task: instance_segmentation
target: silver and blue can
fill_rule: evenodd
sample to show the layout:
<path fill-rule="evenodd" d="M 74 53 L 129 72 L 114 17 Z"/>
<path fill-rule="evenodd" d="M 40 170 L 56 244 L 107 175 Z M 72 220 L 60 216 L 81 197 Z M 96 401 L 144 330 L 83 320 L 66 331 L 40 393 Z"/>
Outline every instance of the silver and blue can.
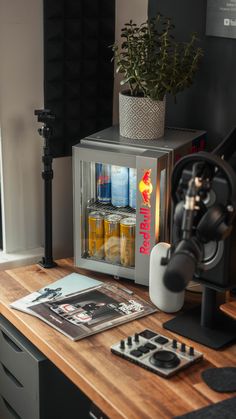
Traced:
<path fill-rule="evenodd" d="M 124 167 L 112 165 L 111 170 L 111 197 L 112 195 L 111 201 L 113 206 L 120 207 L 125 207 L 129 205 L 129 169 L 126 167 Z"/>
<path fill-rule="evenodd" d="M 102 203 L 105 204 L 110 204 L 111 202 L 111 166 L 107 164 L 97 163 L 96 164 L 96 175 L 97 195 L 97 200 Z"/>
<path fill-rule="evenodd" d="M 137 169 L 133 168 L 130 168 L 129 171 L 129 206 L 134 209 L 136 209 L 136 199 L 137 181 Z"/>

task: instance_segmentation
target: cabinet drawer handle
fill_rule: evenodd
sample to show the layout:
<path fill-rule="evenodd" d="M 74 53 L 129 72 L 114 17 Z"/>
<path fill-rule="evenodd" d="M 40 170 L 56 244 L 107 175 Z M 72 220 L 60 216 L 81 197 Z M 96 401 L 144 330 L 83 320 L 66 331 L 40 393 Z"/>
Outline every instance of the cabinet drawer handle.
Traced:
<path fill-rule="evenodd" d="M 16 412 L 12 407 L 3 396 L 2 399 L 4 403 L 5 406 L 12 416 L 16 419 L 22 419 Z"/>
<path fill-rule="evenodd" d="M 8 368 L 5 367 L 4 364 L 1 363 L 3 369 L 6 375 L 13 381 L 16 386 L 22 388 L 23 386 L 19 381 L 8 369 Z"/>
<path fill-rule="evenodd" d="M 1 332 L 3 337 L 6 342 L 17 352 L 22 352 L 21 348 L 19 348 L 11 338 L 6 334 L 2 331 Z"/>

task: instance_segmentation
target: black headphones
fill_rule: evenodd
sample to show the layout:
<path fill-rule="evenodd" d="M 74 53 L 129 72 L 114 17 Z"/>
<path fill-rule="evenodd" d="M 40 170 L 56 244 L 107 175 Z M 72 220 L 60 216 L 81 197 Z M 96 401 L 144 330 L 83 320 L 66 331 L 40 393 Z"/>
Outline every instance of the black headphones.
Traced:
<path fill-rule="evenodd" d="M 218 156 L 207 152 L 199 152 L 184 157 L 178 161 L 174 168 L 172 175 L 172 198 L 175 205 L 174 224 L 179 229 L 184 209 L 184 203 L 179 194 L 179 185 L 183 170 L 190 164 L 201 162 L 206 163 L 210 170 L 213 178 L 220 172 L 227 181 L 229 188 L 229 192 L 226 205 L 216 204 L 208 208 L 206 206 L 200 207 L 199 218 L 197 221 L 196 232 L 196 236 L 204 243 L 211 241 L 218 241 L 226 239 L 231 234 L 233 222 L 236 214 L 236 174 L 229 164 Z"/>

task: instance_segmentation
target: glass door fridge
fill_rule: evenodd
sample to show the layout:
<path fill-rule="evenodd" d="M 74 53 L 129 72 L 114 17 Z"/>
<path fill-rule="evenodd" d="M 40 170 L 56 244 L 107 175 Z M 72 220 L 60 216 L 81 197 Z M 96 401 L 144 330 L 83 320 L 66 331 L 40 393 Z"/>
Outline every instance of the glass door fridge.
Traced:
<path fill-rule="evenodd" d="M 97 137 L 84 139 L 77 145 L 73 147 L 74 219 L 74 253 L 75 265 L 82 268 L 131 279 L 140 284 L 148 285 L 149 269 L 149 259 L 151 250 L 158 241 L 170 241 L 170 222 L 171 212 L 169 207 L 170 185 L 170 176 L 174 160 L 175 151 L 165 146 L 158 148 L 159 142 L 135 142 L 127 139 L 123 142 L 111 135 L 109 140 L 105 140 L 105 136 L 98 135 Z M 176 149 L 180 151 L 180 143 Z M 189 144 L 190 140 L 183 145 Z"/>

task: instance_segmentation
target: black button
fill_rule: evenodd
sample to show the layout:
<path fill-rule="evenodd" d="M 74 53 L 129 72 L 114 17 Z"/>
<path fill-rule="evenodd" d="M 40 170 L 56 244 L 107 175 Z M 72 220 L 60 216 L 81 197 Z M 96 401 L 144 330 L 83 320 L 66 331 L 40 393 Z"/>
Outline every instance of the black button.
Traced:
<path fill-rule="evenodd" d="M 135 357 L 139 357 L 142 356 L 142 352 L 141 352 L 137 350 L 133 350 L 129 353 Z"/>
<path fill-rule="evenodd" d="M 143 331 L 144 332 L 139 333 L 139 335 L 147 339 L 150 339 L 154 337 L 155 336 L 157 336 L 157 333 L 155 333 L 150 330 L 147 329 Z"/>
<path fill-rule="evenodd" d="M 148 348 L 144 346 L 139 346 L 141 347 L 136 348 L 143 353 L 144 353 L 144 354 L 149 352 L 149 349 Z"/>
<path fill-rule="evenodd" d="M 168 339 L 161 336 L 160 336 L 156 338 L 155 341 L 155 342 L 160 344 L 163 345 L 167 343 L 168 342 L 170 341 Z"/>
<path fill-rule="evenodd" d="M 151 343 L 146 343 L 144 346 L 149 349 L 152 350 L 157 348 L 156 345 L 155 345 Z"/>

